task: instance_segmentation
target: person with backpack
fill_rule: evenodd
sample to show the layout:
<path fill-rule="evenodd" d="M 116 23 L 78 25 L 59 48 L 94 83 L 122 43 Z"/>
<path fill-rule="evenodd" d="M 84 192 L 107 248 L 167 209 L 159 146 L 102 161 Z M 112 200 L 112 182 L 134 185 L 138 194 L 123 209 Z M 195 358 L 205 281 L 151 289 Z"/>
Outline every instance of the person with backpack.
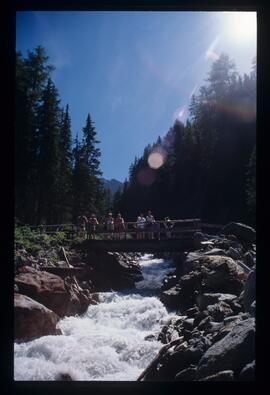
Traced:
<path fill-rule="evenodd" d="M 113 238 L 114 224 L 114 219 L 111 212 L 109 212 L 105 222 L 106 230 L 112 232 L 107 235 L 108 240 Z"/>
<path fill-rule="evenodd" d="M 171 221 L 169 217 L 165 217 L 164 226 L 166 230 L 166 236 L 167 238 L 171 238 L 172 236 L 172 229 L 174 225 L 175 224 Z"/>
<path fill-rule="evenodd" d="M 137 239 L 144 239 L 144 232 L 146 220 L 142 212 L 137 218 L 136 224 L 137 234 Z"/>
<path fill-rule="evenodd" d="M 94 239 L 96 238 L 95 234 L 97 225 L 99 224 L 95 214 L 92 214 L 88 220 L 88 236 L 90 239 Z"/>
<path fill-rule="evenodd" d="M 120 213 L 118 213 L 116 218 L 115 219 L 114 223 L 115 227 L 115 231 L 117 232 L 117 236 L 115 236 L 119 239 L 121 239 L 123 235 L 123 233 L 120 233 L 125 231 L 125 225 L 124 220 Z"/>

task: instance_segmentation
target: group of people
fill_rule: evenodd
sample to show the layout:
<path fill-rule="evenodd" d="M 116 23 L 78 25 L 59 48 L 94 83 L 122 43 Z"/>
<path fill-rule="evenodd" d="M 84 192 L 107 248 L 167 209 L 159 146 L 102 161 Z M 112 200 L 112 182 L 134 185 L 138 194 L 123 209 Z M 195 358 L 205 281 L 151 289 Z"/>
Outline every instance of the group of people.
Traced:
<path fill-rule="evenodd" d="M 134 223 L 134 227 L 136 230 L 136 235 L 137 239 L 160 239 L 160 221 L 156 221 L 151 211 L 149 209 L 145 218 L 143 212 L 137 217 L 137 221 Z M 119 239 L 123 238 L 125 233 L 127 229 L 124 219 L 120 213 L 114 218 L 112 213 L 110 211 L 102 225 L 105 226 L 107 239 L 113 239 L 111 238 Z M 78 223 L 82 236 L 87 235 L 88 238 L 92 239 L 96 239 L 96 231 L 99 224 L 95 214 L 90 214 L 92 215 L 88 218 L 84 215 L 78 216 Z M 172 229 L 174 225 L 172 221 L 166 216 L 163 224 L 166 230 L 166 237 L 171 239 L 172 235 Z"/>

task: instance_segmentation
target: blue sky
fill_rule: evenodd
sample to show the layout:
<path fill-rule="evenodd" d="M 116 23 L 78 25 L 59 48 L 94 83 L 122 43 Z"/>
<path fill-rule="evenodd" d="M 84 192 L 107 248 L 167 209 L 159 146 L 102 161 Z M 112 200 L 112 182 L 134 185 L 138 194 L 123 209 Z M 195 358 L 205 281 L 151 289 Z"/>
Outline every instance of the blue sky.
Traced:
<path fill-rule="evenodd" d="M 251 60 L 256 54 L 256 27 L 252 20 L 238 17 L 244 13 L 201 12 L 63 12 L 49 11 L 51 12 L 17 12 L 16 48 L 26 55 L 28 51 L 41 44 L 45 47 L 52 63 L 56 68 L 52 76 L 60 95 L 62 105 L 69 103 L 73 136 L 80 134 L 89 112 L 94 122 L 100 143 L 102 175 L 108 179 L 115 178 L 121 181 L 128 175 L 128 169 L 135 156 L 140 156 L 148 143 L 153 143 L 159 135 L 163 137 L 172 125 L 176 117 L 185 122 L 187 117 L 191 94 L 198 92 L 199 87 L 204 84 L 213 61 L 221 52 L 227 53 L 236 63 L 237 71 L 241 74 L 251 72 Z"/>

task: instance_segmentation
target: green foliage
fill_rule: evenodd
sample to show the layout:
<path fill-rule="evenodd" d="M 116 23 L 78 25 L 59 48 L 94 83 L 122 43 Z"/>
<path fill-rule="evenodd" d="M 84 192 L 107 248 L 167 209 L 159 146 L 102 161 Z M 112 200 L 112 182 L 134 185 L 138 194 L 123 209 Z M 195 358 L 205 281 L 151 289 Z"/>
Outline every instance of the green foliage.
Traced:
<path fill-rule="evenodd" d="M 43 47 L 39 46 L 24 58 L 19 51 L 16 55 L 16 114 L 15 157 L 15 216 L 24 224 L 50 224 L 70 222 L 81 214 L 90 215 L 91 211 L 99 215 L 106 210 L 105 195 L 102 183 L 99 177 L 101 175 L 99 158 L 101 154 L 97 145 L 99 141 L 89 113 L 83 131 L 83 139 L 81 143 L 77 140 L 74 150 L 72 146 L 71 122 L 68 104 L 65 110 L 61 108 L 58 92 L 50 76 L 53 66 L 48 63 L 48 57 Z"/>
<path fill-rule="evenodd" d="M 42 233 L 42 228 L 34 230 L 27 226 L 21 227 L 16 226 L 14 236 L 14 244 L 15 250 L 23 248 L 32 254 L 36 254 L 40 249 L 54 247 L 65 245 L 67 241 L 65 232 L 59 232 L 50 235 Z"/>

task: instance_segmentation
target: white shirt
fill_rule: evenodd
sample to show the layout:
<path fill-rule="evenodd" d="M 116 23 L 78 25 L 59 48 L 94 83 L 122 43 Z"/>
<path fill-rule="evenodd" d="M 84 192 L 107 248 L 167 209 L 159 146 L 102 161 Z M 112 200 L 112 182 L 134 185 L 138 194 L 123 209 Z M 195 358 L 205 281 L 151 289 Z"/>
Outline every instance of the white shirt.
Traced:
<path fill-rule="evenodd" d="M 144 229 L 146 220 L 144 217 L 140 217 L 140 215 L 137 219 L 137 227 L 140 229 Z"/>

